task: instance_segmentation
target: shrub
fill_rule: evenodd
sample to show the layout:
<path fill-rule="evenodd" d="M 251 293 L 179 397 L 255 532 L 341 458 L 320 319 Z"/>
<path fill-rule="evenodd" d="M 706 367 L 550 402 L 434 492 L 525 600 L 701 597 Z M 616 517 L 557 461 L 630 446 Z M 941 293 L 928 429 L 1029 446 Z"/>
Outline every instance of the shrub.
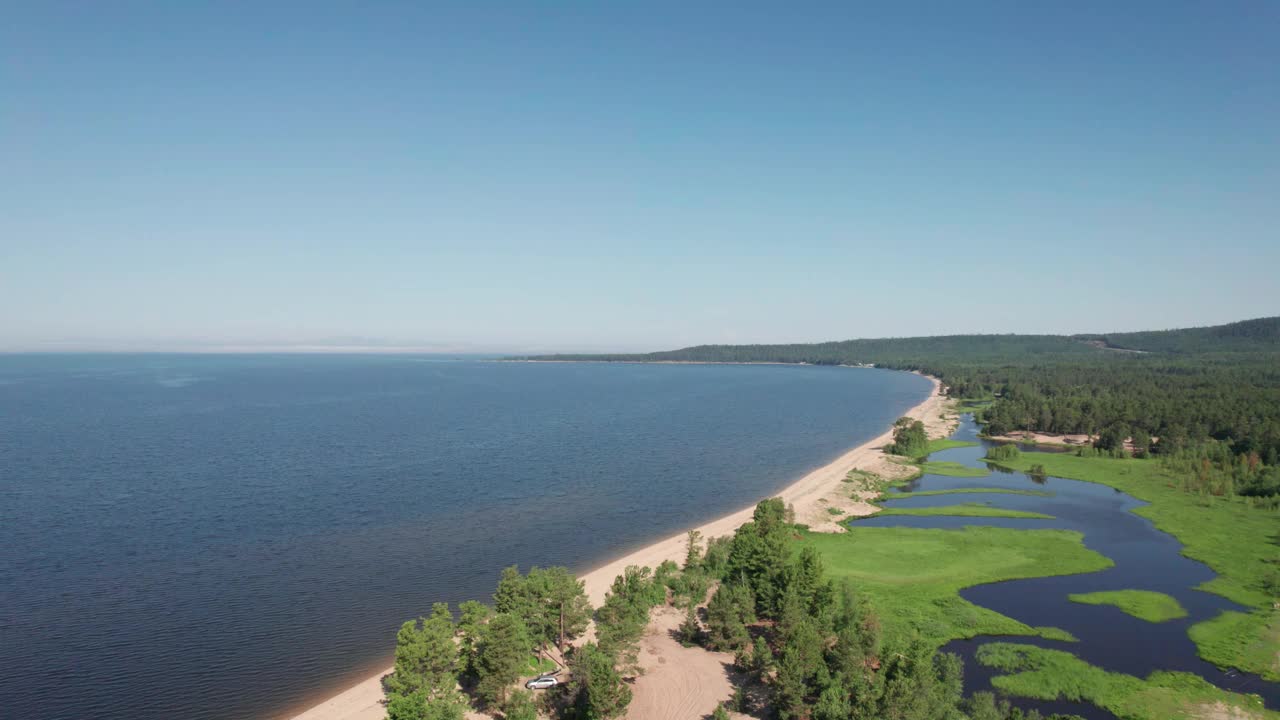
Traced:
<path fill-rule="evenodd" d="M 1016 445 L 1010 444 L 999 444 L 989 448 L 985 457 L 990 460 L 1001 461 L 1013 460 L 1019 458 L 1021 454 Z"/>

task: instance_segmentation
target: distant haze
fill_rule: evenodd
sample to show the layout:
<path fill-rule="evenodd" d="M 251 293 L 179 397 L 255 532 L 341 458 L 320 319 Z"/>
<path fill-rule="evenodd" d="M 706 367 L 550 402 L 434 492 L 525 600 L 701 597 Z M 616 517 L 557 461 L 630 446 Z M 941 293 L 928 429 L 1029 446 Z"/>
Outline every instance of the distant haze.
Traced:
<path fill-rule="evenodd" d="M 1280 134 L 1280 3 L 943 4 L 924 10 L 839 3 L 800 10 L 732 3 L 434 4 L 338 9 L 277 5 L 24 3 L 7 9 L 0 39 L 0 350 L 477 352 L 648 351 L 705 343 L 790 342 L 982 332 L 1065 333 L 1186 327 L 1280 314 Z"/>

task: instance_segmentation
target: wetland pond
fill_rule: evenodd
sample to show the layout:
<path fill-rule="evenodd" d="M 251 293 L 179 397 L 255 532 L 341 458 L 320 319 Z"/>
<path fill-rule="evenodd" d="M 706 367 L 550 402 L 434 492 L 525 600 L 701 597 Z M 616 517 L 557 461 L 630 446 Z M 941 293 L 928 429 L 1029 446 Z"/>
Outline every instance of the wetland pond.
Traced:
<path fill-rule="evenodd" d="M 1014 642 L 1067 651 L 1105 670 L 1144 677 L 1156 670 L 1192 672 L 1224 690 L 1261 695 L 1267 708 L 1280 708 L 1280 685 L 1233 669 L 1223 670 L 1199 658 L 1186 630 L 1227 610 L 1248 610 L 1220 596 L 1195 589 L 1216 575 L 1207 565 L 1180 555 L 1182 544 L 1131 510 L 1146 504 L 1107 485 L 993 468 L 985 477 L 960 477 L 926 474 L 902 489 L 911 492 L 988 488 L 1042 493 L 1038 494 L 980 493 L 928 495 L 893 500 L 891 492 L 882 504 L 886 508 L 920 508 L 972 503 L 1052 515 L 1053 519 L 900 515 L 873 516 L 853 521 L 859 527 L 959 528 L 972 525 L 1025 529 L 1057 528 L 1082 532 L 1084 545 L 1110 558 L 1115 566 L 1094 573 L 1004 581 L 974 586 L 960 592 L 965 599 L 1032 626 L 1053 626 L 1070 632 L 1078 642 L 1053 641 L 1039 638 L 981 636 L 949 643 L 942 650 L 959 654 L 965 660 L 965 692 L 992 690 L 990 679 L 1003 672 L 978 664 L 975 651 L 987 642 Z M 1114 606 L 1073 603 L 1067 595 L 1127 589 L 1154 591 L 1173 597 L 1185 608 L 1187 616 L 1155 624 L 1129 615 Z M 979 444 L 932 453 L 929 461 L 949 461 L 973 468 L 989 469 L 982 459 L 991 442 L 979 439 L 979 428 L 968 414 L 951 438 Z M 1017 705 L 1046 712 L 1073 713 L 1089 719 L 1114 718 L 1111 713 L 1087 703 L 1010 698 Z M 1055 452 L 1024 444 L 1022 452 Z"/>

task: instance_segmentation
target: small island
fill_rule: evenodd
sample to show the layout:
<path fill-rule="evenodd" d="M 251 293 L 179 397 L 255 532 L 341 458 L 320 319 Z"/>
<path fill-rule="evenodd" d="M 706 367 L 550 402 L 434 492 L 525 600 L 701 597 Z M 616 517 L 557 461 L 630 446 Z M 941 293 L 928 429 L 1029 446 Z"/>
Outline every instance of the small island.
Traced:
<path fill-rule="evenodd" d="M 1068 596 L 1072 602 L 1094 605 L 1111 605 L 1132 616 L 1154 623 L 1164 622 L 1188 616 L 1187 612 L 1176 599 L 1160 592 L 1128 589 L 1124 590 L 1084 593 L 1073 593 Z"/>

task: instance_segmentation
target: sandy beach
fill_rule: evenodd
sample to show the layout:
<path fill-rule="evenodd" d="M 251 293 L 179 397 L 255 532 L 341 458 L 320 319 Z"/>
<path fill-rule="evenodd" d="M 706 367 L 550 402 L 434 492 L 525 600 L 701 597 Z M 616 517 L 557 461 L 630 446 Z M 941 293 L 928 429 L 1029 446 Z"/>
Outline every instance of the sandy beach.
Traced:
<path fill-rule="evenodd" d="M 852 516 L 869 515 L 875 508 L 864 500 L 852 498 L 842 482 L 852 469 L 866 470 L 891 479 L 913 472 L 880 450 L 892 440 L 892 432 L 888 431 L 852 449 L 774 494 L 794 508 L 796 520 L 818 531 L 843 532 L 843 528 L 827 508 L 835 507 Z M 671 673 L 672 677 L 681 678 L 680 690 L 649 678 L 642 687 L 638 683 L 635 698 L 627 716 L 632 720 L 679 720 L 665 715 L 675 701 L 677 707 L 700 708 L 691 718 L 707 713 L 733 690 L 719 663 L 713 660 L 704 664 L 710 675 L 705 683 L 690 683 L 687 674 Z M 385 717 L 381 678 L 392 670 L 388 667 L 379 673 L 295 716 L 291 720 L 380 720 Z M 686 549 L 686 532 L 682 531 L 580 575 L 592 605 L 599 606 L 613 581 L 627 566 L 656 566 L 667 560 L 682 562 Z M 956 420 L 936 379 L 928 378 L 934 383 L 930 396 L 905 414 L 924 423 L 930 437 L 940 437 L 950 432 Z M 754 504 L 694 528 L 707 538 L 729 535 L 753 516 Z M 650 662 L 654 668 L 667 665 L 674 658 L 650 652 Z M 666 696 L 664 702 L 654 702 L 649 693 Z M 479 714 L 468 714 L 472 718 L 487 718 Z"/>

